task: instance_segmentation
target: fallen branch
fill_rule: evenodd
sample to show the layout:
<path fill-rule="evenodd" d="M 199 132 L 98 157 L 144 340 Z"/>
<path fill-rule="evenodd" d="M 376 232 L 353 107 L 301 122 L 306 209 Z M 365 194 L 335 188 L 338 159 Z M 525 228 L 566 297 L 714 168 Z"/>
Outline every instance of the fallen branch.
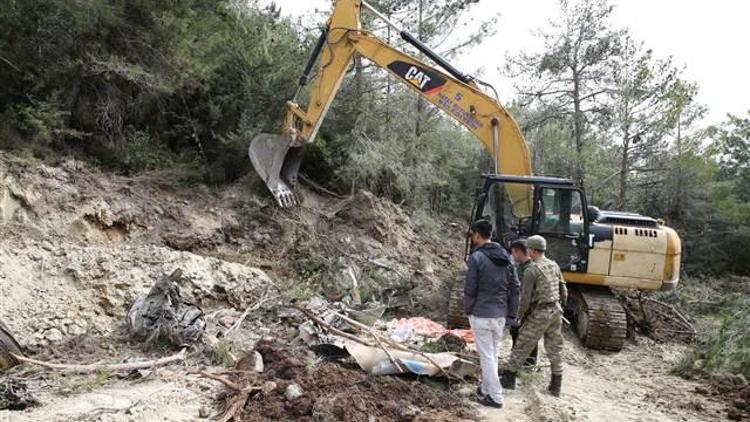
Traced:
<path fill-rule="evenodd" d="M 338 199 L 345 199 L 346 196 L 339 194 L 328 189 L 320 185 L 301 173 L 298 176 L 301 181 L 320 193 L 328 195 L 334 197 Z"/>
<path fill-rule="evenodd" d="M 311 311 L 304 307 L 299 305 L 294 305 L 295 309 L 297 309 L 314 322 L 321 326 L 323 328 L 337 335 L 355 342 L 369 347 L 374 347 L 373 345 L 363 340 L 358 337 L 348 333 L 346 333 L 334 327 L 327 323 L 316 315 Z"/>
<path fill-rule="evenodd" d="M 373 331 L 368 327 L 361 323 L 353 319 L 339 313 L 334 312 L 335 315 L 354 327 L 367 332 L 377 337 L 395 349 L 416 354 L 423 358 L 439 369 L 442 374 L 450 379 L 450 375 L 430 357 L 421 351 L 413 349 L 396 342 L 385 336 L 381 336 Z"/>
<path fill-rule="evenodd" d="M 248 306 L 240 317 L 233 325 L 228 328 L 224 334 L 226 336 L 232 331 L 240 327 L 246 318 L 249 313 L 257 309 L 263 304 L 276 296 L 267 296 L 262 298 L 254 304 L 250 306 Z"/>
<path fill-rule="evenodd" d="M 186 356 L 186 349 L 183 348 L 179 353 L 163 358 L 155 360 L 120 364 L 92 364 L 82 365 L 49 363 L 10 353 L 14 358 L 21 362 L 33 364 L 49 369 L 58 370 L 68 373 L 86 374 L 105 371 L 106 372 L 129 372 L 134 370 L 151 368 L 166 365 L 174 362 L 183 361 Z"/>
<path fill-rule="evenodd" d="M 404 276 L 400 271 L 393 267 L 383 263 L 374 259 L 369 259 L 369 257 L 366 261 L 378 267 L 391 271 L 395 273 L 401 277 L 405 277 Z"/>
<path fill-rule="evenodd" d="M 226 386 L 230 388 L 239 392 L 244 388 L 231 381 L 216 374 L 205 372 L 200 372 L 200 375 L 207 378 L 220 382 Z"/>
<path fill-rule="evenodd" d="M 233 398 L 228 404 L 223 414 L 218 420 L 220 422 L 228 422 L 235 419 L 244 407 L 250 397 L 250 391 L 240 391 L 238 395 Z"/>
<path fill-rule="evenodd" d="M 378 345 L 383 351 L 398 370 L 402 372 L 406 372 L 406 368 L 402 365 L 400 361 L 398 361 L 384 345 L 382 341 L 378 337 L 378 336 L 373 333 L 370 329 L 369 332 L 373 338 L 374 338 Z"/>
<path fill-rule="evenodd" d="M 653 299 L 649 298 L 648 300 L 652 302 L 660 305 L 668 309 L 687 327 L 693 328 L 693 326 L 685 316 L 678 310 L 672 305 Z"/>

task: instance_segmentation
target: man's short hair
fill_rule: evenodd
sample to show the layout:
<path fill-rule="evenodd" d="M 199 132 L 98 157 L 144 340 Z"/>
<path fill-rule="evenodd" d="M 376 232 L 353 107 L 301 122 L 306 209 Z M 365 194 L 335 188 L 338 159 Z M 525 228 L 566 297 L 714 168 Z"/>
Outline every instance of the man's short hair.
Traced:
<path fill-rule="evenodd" d="M 520 251 L 524 254 L 528 253 L 527 247 L 527 243 L 525 239 L 518 239 L 514 241 L 513 241 L 510 246 L 511 250 L 516 249 Z"/>
<path fill-rule="evenodd" d="M 471 226 L 470 230 L 472 233 L 476 233 L 486 239 L 490 238 L 492 234 L 492 223 L 487 220 L 483 219 L 474 222 Z"/>

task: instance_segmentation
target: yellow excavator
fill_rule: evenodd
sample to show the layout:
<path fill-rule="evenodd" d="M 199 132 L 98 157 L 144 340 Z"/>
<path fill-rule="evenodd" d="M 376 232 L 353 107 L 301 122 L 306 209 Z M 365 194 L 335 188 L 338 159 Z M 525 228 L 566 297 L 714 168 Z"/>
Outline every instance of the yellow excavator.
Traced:
<path fill-rule="evenodd" d="M 285 122 L 282 134 L 260 134 L 252 140 L 249 150 L 251 162 L 281 207 L 292 207 L 297 202 L 293 192 L 304 146 L 313 142 L 324 118 L 356 55 L 365 58 L 388 72 L 467 128 L 482 144 L 494 161 L 494 173 L 486 175 L 472 212 L 472 220 L 483 218 L 492 221 L 494 228 L 493 239 L 507 248 L 513 240 L 539 234 L 548 240 L 549 255 L 559 263 L 571 291 L 567 309 L 583 344 L 594 349 L 621 350 L 626 337 L 627 321 L 625 311 L 611 289 L 668 290 L 675 288 L 680 278 L 681 242 L 675 231 L 656 219 L 633 213 L 606 211 L 588 205 L 584 191 L 570 179 L 532 176 L 528 147 L 516 122 L 499 102 L 481 89 L 483 82 L 459 71 L 418 39 L 401 28 L 363 0 L 338 0 L 300 79 L 298 94 L 307 83 L 315 64 L 319 62 L 306 110 L 293 101 L 288 102 Z M 429 64 L 395 48 L 362 27 L 361 13 L 364 8 L 396 30 L 402 39 L 413 46 L 434 64 Z M 454 327 L 467 325 L 460 303 L 463 281 L 455 283 L 449 307 L 448 325 Z"/>

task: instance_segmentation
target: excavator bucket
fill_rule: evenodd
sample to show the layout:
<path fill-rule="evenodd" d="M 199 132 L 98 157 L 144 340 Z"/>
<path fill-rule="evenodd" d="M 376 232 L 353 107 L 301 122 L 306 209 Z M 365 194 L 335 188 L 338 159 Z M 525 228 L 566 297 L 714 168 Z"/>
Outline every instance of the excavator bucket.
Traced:
<path fill-rule="evenodd" d="M 251 141 L 249 149 L 249 157 L 256 172 L 264 181 L 281 208 L 296 206 L 297 202 L 292 189 L 296 184 L 301 158 L 302 147 L 292 146 L 293 141 L 290 136 L 284 135 L 261 133 Z"/>

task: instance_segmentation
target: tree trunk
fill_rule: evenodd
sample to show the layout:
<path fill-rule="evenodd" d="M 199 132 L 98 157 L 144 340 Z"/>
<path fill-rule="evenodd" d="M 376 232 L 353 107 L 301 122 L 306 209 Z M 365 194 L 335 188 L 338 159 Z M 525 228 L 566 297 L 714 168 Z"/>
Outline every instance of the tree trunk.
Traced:
<path fill-rule="evenodd" d="M 573 76 L 574 89 L 573 91 L 574 113 L 574 137 L 576 152 L 575 177 L 580 186 L 584 187 L 584 178 L 585 174 L 584 167 L 584 159 L 583 155 L 584 149 L 583 141 L 584 121 L 584 117 L 581 109 L 580 88 L 580 82 L 578 73 L 574 71 Z"/>
<path fill-rule="evenodd" d="M 533 167 L 535 170 L 535 174 L 540 175 L 545 175 L 545 169 L 543 168 L 545 147 L 544 142 L 544 136 L 539 136 L 539 129 L 535 129 L 533 133 L 536 135 L 532 147 L 532 153 Z"/>
<path fill-rule="evenodd" d="M 628 162 L 629 158 L 629 136 L 626 131 L 625 137 L 623 143 L 623 148 L 620 166 L 619 194 L 619 198 L 618 202 L 621 209 L 625 209 L 627 198 L 627 177 L 629 170 L 629 166 Z"/>

